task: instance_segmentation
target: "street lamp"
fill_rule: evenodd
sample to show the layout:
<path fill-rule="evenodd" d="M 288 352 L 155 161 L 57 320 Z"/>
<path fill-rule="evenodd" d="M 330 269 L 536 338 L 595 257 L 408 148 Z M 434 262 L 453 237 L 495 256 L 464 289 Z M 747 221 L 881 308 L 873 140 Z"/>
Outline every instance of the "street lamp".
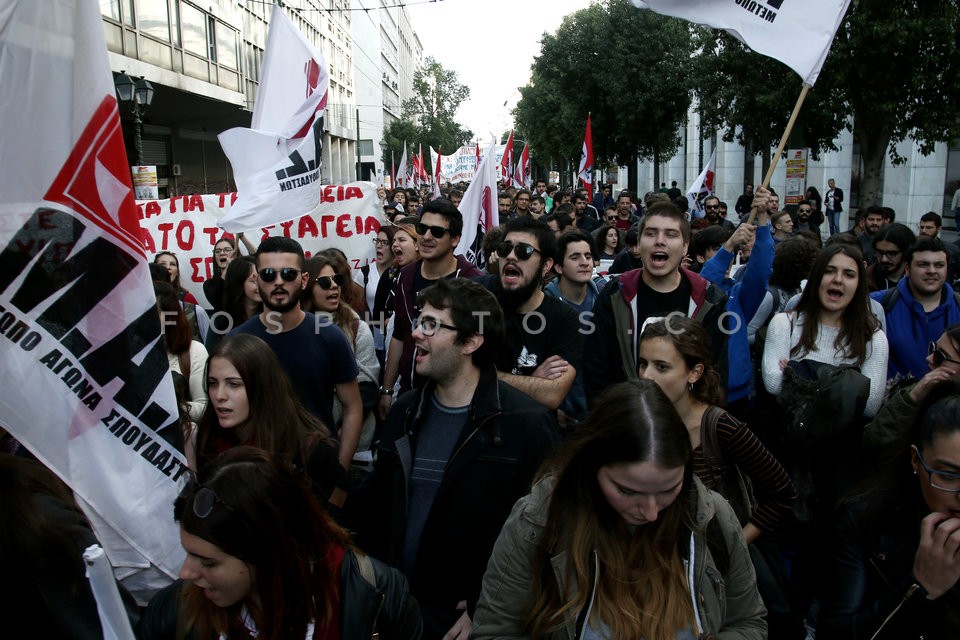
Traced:
<path fill-rule="evenodd" d="M 155 93 L 154 87 L 142 77 L 134 82 L 122 69 L 115 81 L 115 88 L 119 101 L 127 105 L 134 117 L 135 148 L 137 164 L 143 166 L 142 131 L 142 115 L 151 104 Z"/>

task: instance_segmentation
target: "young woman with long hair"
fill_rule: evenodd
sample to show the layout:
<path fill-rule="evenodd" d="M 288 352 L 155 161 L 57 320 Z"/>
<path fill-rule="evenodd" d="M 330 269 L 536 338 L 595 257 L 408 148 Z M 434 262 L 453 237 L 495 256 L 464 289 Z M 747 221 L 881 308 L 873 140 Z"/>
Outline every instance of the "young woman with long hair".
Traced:
<path fill-rule="evenodd" d="M 208 333 L 206 344 L 208 349 L 225 337 L 228 333 L 253 316 L 259 314 L 262 309 L 254 257 L 241 255 L 238 259 L 232 260 L 226 270 L 223 282 L 221 308 L 211 316 L 211 329 Z"/>
<path fill-rule="evenodd" d="M 206 382 L 209 404 L 198 424 L 196 447 L 197 466 L 200 470 L 222 452 L 241 445 L 255 446 L 290 464 L 308 476 L 313 490 L 323 502 L 339 507 L 343 506 L 349 484 L 345 471 L 338 463 L 335 441 L 331 438 L 329 430 L 298 401 L 285 371 L 271 348 L 262 339 L 246 334 L 237 334 L 226 338 L 212 348 L 207 365 Z"/>
<path fill-rule="evenodd" d="M 189 324 L 177 298 L 173 285 L 155 280 L 154 287 L 163 332 L 164 342 L 170 370 L 181 375 L 186 379 L 189 396 L 186 403 L 190 419 L 197 422 L 204 413 L 207 406 L 207 398 L 204 386 L 204 379 L 207 351 L 203 344 L 193 338 Z"/>
<path fill-rule="evenodd" d="M 643 381 L 618 384 L 601 397 L 582 428 L 542 469 L 531 493 L 516 504 L 500 535 L 488 565 L 476 613 L 472 638 L 643 638 L 650 640 L 709 637 L 765 639 L 764 611 L 739 522 L 727 503 L 694 478 L 689 434 L 672 403 L 653 382 Z"/>
<path fill-rule="evenodd" d="M 227 269 L 234 260 L 241 257 L 238 241 L 242 243 L 250 256 L 256 253 L 256 248 L 242 233 L 238 233 L 235 238 L 223 236 L 215 243 L 213 248 L 212 277 L 203 282 L 203 292 L 207 299 L 209 308 L 215 311 L 222 310 L 224 305 L 224 289 Z"/>
<path fill-rule="evenodd" d="M 748 543 L 754 541 L 762 532 L 774 532 L 791 511 L 797 491 L 784 468 L 749 428 L 720 408 L 724 401 L 719 373 L 712 362 L 710 339 L 705 329 L 697 322 L 685 316 L 672 316 L 666 320 L 654 322 L 644 328 L 638 349 L 638 376 L 657 383 L 676 408 L 688 431 L 693 451 L 693 466 L 697 477 L 710 489 L 720 491 L 714 480 L 714 469 L 709 468 L 705 458 L 701 436 L 704 429 L 710 428 L 711 412 L 717 412 L 713 428 L 717 435 L 718 453 L 725 465 L 736 465 L 750 479 L 757 504 L 747 520 L 746 514 L 738 514 L 744 527 L 744 536 Z M 732 500 L 737 496 L 724 495 Z"/>
<path fill-rule="evenodd" d="M 832 572 L 828 575 L 829 595 L 822 602 L 823 611 L 816 633 L 817 640 L 844 638 L 887 640 L 960 637 L 960 455 L 960 384 L 954 379 L 935 384 L 922 401 L 894 462 L 880 466 L 860 487 L 841 502 L 835 539 Z"/>
<path fill-rule="evenodd" d="M 420 638 L 422 626 L 418 607 L 410 595 L 406 580 L 399 572 L 355 551 L 347 534 L 325 512 L 300 477 L 281 460 L 259 449 L 240 447 L 221 455 L 187 483 L 174 505 L 174 518 L 180 525 L 180 538 L 187 556 L 180 570 L 180 581 L 155 595 L 139 624 L 139 637 L 148 640 L 177 637 L 203 640 L 254 638 L 265 640 L 392 638 Z"/>
<path fill-rule="evenodd" d="M 864 412 L 867 417 L 875 415 L 881 404 L 886 381 L 888 343 L 875 316 L 870 309 L 868 289 L 862 256 L 857 248 L 842 244 L 834 244 L 823 249 L 812 266 L 809 280 L 793 312 L 777 314 L 770 322 L 766 338 L 762 365 L 763 381 L 768 391 L 775 395 L 780 394 L 784 370 L 790 360 L 807 359 L 834 365 L 855 365 L 870 381 L 870 393 Z"/>
<path fill-rule="evenodd" d="M 198 302 L 194 296 L 183 287 L 181 283 L 181 276 L 178 257 L 172 252 L 168 251 L 162 251 L 155 254 L 154 263 L 162 266 L 167 269 L 169 276 L 169 281 L 175 289 L 178 300 L 196 305 Z"/>
<path fill-rule="evenodd" d="M 334 253 L 327 251 L 322 251 L 306 261 L 306 269 L 309 274 L 309 284 L 302 301 L 303 310 L 324 315 L 343 332 L 354 353 L 358 369 L 358 381 L 364 406 L 364 419 L 358 450 L 368 450 L 372 441 L 376 421 L 372 410 L 379 398 L 379 385 L 380 365 L 375 352 L 373 335 L 369 326 L 342 296 L 346 288 L 356 283 L 350 280 L 349 266 Z M 338 421 L 343 411 L 339 400 L 334 400 L 334 419 Z"/>

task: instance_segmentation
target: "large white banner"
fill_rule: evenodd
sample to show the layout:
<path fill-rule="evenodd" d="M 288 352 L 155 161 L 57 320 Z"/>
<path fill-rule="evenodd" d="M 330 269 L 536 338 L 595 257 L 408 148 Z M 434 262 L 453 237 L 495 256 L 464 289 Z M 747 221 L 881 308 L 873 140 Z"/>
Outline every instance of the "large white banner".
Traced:
<path fill-rule="evenodd" d="M 275 5 L 272 13 L 251 128 L 234 128 L 218 135 L 221 145 L 234 171 L 239 197 L 229 216 L 221 220 L 221 226 L 231 232 L 277 223 L 281 220 L 313 213 L 321 203 L 320 197 L 323 121 L 329 83 L 328 66 L 323 57 L 286 16 L 281 5 Z"/>
<path fill-rule="evenodd" d="M 213 275 L 213 246 L 224 236 L 233 237 L 219 229 L 219 222 L 229 214 L 237 199 L 237 193 L 184 196 L 163 200 L 138 201 L 136 205 L 140 220 L 144 248 L 151 260 L 158 251 L 171 251 L 177 255 L 183 287 L 192 293 L 205 308 L 212 308 L 203 293 L 202 284 Z M 367 182 L 358 182 L 345 185 L 326 185 L 321 188 L 321 202 L 314 213 L 246 232 L 246 236 L 255 246 L 268 236 L 282 236 L 294 238 L 300 242 L 308 256 L 323 249 L 335 247 L 344 251 L 354 268 L 358 269 L 374 259 L 375 252 L 372 242 L 381 227 L 382 215 L 375 184 Z"/>
<path fill-rule="evenodd" d="M 851 0 L 631 0 L 635 6 L 730 32 L 756 52 L 778 59 L 799 74 L 806 84 L 814 85 L 824 63 L 836 32 Z"/>
<path fill-rule="evenodd" d="M 115 568 L 124 576 L 153 564 L 172 578 L 184 557 L 172 511 L 178 480 L 186 470 L 184 457 L 163 437 L 181 427 L 161 332 L 160 320 L 143 249 L 99 7 L 91 0 L 6 0 L 0 4 L 0 176 L 0 396 L 0 423 L 72 488 L 95 515 L 93 523 Z"/>

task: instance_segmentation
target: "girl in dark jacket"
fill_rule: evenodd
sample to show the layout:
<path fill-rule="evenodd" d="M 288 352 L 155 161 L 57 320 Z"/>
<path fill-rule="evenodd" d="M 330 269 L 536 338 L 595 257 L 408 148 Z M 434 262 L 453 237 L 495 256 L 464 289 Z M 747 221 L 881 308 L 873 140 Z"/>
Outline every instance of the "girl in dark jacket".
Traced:
<path fill-rule="evenodd" d="M 148 639 L 191 637 L 200 640 L 223 638 L 257 638 L 261 640 L 337 639 L 394 638 L 420 638 L 422 625 L 417 604 L 409 594 L 405 578 L 399 572 L 359 554 L 351 547 L 347 533 L 327 516 L 297 473 L 259 449 L 240 447 L 225 453 L 205 469 L 198 480 L 188 482 L 174 506 L 174 518 L 180 523 L 182 544 L 187 555 L 179 574 L 182 581 L 159 593 L 152 601 L 140 624 L 140 637 Z"/>
<path fill-rule="evenodd" d="M 825 599 L 817 639 L 943 639 L 960 637 L 960 460 L 960 383 L 950 380 L 935 387 L 921 405 L 912 429 L 910 442 L 894 465 L 881 469 L 881 479 L 872 478 L 863 491 L 847 497 L 841 505 L 834 557 L 833 593 Z"/>

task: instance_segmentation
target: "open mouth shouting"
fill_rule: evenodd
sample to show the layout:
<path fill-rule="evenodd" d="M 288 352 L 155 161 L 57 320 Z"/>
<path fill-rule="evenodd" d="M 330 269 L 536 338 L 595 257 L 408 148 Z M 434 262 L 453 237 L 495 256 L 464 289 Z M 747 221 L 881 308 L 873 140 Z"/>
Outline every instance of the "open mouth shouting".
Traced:
<path fill-rule="evenodd" d="M 501 282 L 504 288 L 512 288 L 521 285 L 523 280 L 523 273 L 516 263 L 511 261 L 501 266 Z"/>
<path fill-rule="evenodd" d="M 662 269 L 666 268 L 670 260 L 670 257 L 668 253 L 661 251 L 655 251 L 650 256 L 648 267 L 655 269 Z"/>

